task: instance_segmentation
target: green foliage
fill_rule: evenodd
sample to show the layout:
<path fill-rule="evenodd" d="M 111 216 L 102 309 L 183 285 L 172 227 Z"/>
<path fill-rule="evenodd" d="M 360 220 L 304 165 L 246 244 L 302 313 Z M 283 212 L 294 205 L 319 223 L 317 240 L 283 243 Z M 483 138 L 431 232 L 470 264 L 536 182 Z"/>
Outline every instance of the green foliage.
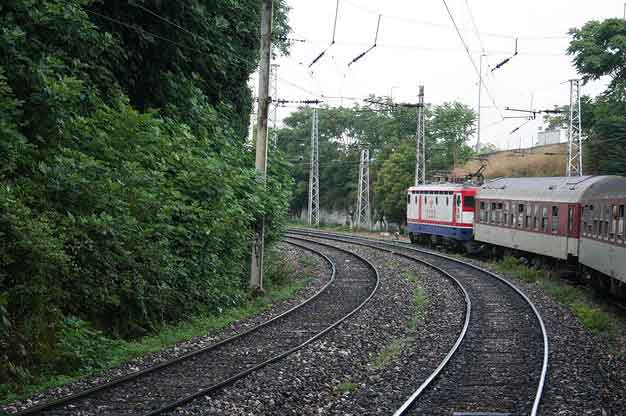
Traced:
<path fill-rule="evenodd" d="M 372 364 L 373 369 L 381 369 L 386 367 L 392 363 L 402 352 L 406 348 L 413 342 L 413 338 L 396 338 L 389 344 L 379 353 L 377 355 Z"/>
<path fill-rule="evenodd" d="M 568 306 L 584 326 L 595 334 L 610 337 L 614 335 L 616 327 L 616 321 L 612 316 L 595 305 L 590 295 L 581 288 L 572 286 L 562 281 L 550 278 L 541 270 L 526 266 L 517 258 L 511 256 L 507 256 L 496 264 L 496 268 L 499 272 L 508 274 L 527 282 L 536 284 L 557 301 Z"/>
<path fill-rule="evenodd" d="M 587 97 L 583 99 L 583 129 L 587 138 L 585 145 L 585 168 L 588 173 L 615 175 L 626 175 L 626 32 L 626 20 L 613 18 L 602 21 L 589 21 L 581 28 L 570 30 L 572 37 L 568 50 L 578 71 L 583 77 L 584 81 L 595 80 L 608 76 L 611 81 L 605 93 L 592 100 Z"/>
<path fill-rule="evenodd" d="M 239 0 L 126 3 L 117 1 L 67 0 L 9 0 L 0 4 L 0 238 L 0 383 L 14 387 L 47 374 L 97 366 L 89 357 L 101 354 L 106 339 L 139 337 L 155 332 L 164 324 L 242 304 L 246 299 L 252 223 L 265 216 L 270 246 L 277 239 L 284 223 L 291 184 L 287 166 L 280 153 L 273 154 L 266 187 L 253 168 L 253 155 L 244 135 L 251 102 L 246 80 L 257 65 L 259 5 L 257 0 Z M 279 47 L 286 50 L 286 3 L 277 0 L 277 32 Z M 196 34 L 190 34 L 145 11 L 139 5 Z"/>
<path fill-rule="evenodd" d="M 368 147 L 372 161 L 370 174 L 373 187 L 373 219 L 378 220 L 383 219 L 401 224 L 405 222 L 405 190 L 413 183 L 415 164 L 415 137 L 416 109 L 402 107 L 392 108 L 380 98 L 371 97 L 371 102 L 364 106 L 356 105 L 352 108 L 323 106 L 319 111 L 320 159 L 320 205 L 324 210 L 343 212 L 348 217 L 353 216 L 355 211 L 360 150 Z M 426 139 L 428 148 L 426 162 L 429 175 L 436 172 L 453 170 L 454 164 L 464 162 L 474 153 L 466 143 L 472 134 L 476 114 L 465 105 L 454 102 L 426 109 L 427 129 Z M 312 110 L 302 107 L 284 120 L 285 127 L 278 131 L 278 146 L 293 164 L 291 175 L 296 183 L 296 187 L 290 209 L 292 215 L 299 216 L 307 207 Z"/>
<path fill-rule="evenodd" d="M 337 390 L 342 394 L 346 394 L 351 393 L 357 390 L 358 386 L 358 385 L 352 382 L 348 381 L 341 383 L 337 385 Z"/>
<path fill-rule="evenodd" d="M 513 274 L 517 277 L 527 282 L 536 282 L 542 275 L 541 270 L 535 268 L 527 265 L 520 260 L 519 258 L 511 256 L 506 256 L 501 261 L 496 264 L 496 269 L 500 272 Z"/>

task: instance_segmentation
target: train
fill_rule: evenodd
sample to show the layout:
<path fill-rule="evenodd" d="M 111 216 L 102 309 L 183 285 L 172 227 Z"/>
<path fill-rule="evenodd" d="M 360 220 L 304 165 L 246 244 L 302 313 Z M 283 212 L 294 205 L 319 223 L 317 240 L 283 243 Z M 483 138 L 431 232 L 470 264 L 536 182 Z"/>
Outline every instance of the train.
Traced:
<path fill-rule="evenodd" d="M 559 269 L 587 280 L 621 298 L 626 298 L 626 225 L 624 219 L 626 200 L 626 178 L 617 176 L 579 176 L 565 177 L 499 178 L 487 181 L 481 186 L 469 184 L 429 184 L 410 187 L 407 192 L 407 229 L 411 243 L 432 242 L 456 246 L 470 253 L 488 252 L 498 255 L 516 255 L 538 264 L 548 261 L 555 263 Z"/>

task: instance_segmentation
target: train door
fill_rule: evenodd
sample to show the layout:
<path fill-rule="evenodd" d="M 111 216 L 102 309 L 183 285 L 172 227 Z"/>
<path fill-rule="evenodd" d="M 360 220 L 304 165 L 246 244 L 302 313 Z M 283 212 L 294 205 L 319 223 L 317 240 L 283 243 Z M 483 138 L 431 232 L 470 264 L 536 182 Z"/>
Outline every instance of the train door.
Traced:
<path fill-rule="evenodd" d="M 463 213 L 462 204 L 462 195 L 458 193 L 457 193 L 455 194 L 454 195 L 454 208 L 453 206 L 454 214 L 454 218 L 456 223 L 462 223 L 462 217 Z"/>

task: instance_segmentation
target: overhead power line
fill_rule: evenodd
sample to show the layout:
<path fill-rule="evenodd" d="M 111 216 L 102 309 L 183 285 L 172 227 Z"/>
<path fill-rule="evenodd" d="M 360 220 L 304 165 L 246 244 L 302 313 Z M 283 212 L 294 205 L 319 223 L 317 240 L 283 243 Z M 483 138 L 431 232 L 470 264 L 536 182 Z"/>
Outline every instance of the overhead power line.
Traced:
<path fill-rule="evenodd" d="M 451 20 L 462 43 L 466 51 L 467 55 L 470 60 L 475 71 L 478 77 L 481 78 L 481 74 L 469 50 L 469 48 L 462 35 L 447 4 L 446 0 L 442 0 Z M 486 81 L 485 83 L 484 79 L 482 85 L 485 90 L 492 103 L 498 112 L 501 118 L 504 117 L 487 86 Z"/>
<path fill-rule="evenodd" d="M 375 48 L 376 48 L 380 26 L 381 19 L 382 15 L 378 15 L 378 18 L 376 32 L 373 45 L 365 51 L 360 54 L 353 59 L 349 64 L 348 62 L 348 67 L 355 63 L 359 60 L 363 58 L 364 56 Z"/>
<path fill-rule="evenodd" d="M 206 38 L 190 31 L 184 27 L 166 18 L 134 1 L 130 1 L 129 4 L 146 12 L 164 22 L 195 38 L 201 39 L 211 45 L 211 48 L 219 49 L 223 52 L 227 53 L 231 57 L 244 63 L 251 65 L 256 65 L 256 63 L 248 59 L 235 55 L 233 52 L 221 47 L 217 44 L 210 41 Z"/>
<path fill-rule="evenodd" d="M 517 39 L 533 41 L 559 39 L 569 39 L 569 36 L 562 34 L 532 35 L 522 36 L 511 34 L 488 32 L 479 32 L 481 36 L 488 37 L 506 39 Z M 451 25 L 443 23 L 419 20 L 404 16 L 391 15 L 387 14 L 381 14 L 385 19 L 408 22 L 409 23 L 426 26 L 436 27 L 444 29 L 449 29 Z M 381 15 L 380 11 L 369 8 L 350 0 L 343 0 L 347 3 L 356 8 L 371 14 Z M 460 28 L 461 31 L 466 32 L 470 32 L 474 29 L 464 28 Z"/>
<path fill-rule="evenodd" d="M 325 49 L 309 64 L 309 68 L 311 67 L 320 60 L 331 47 L 335 44 L 335 40 L 337 24 L 339 5 L 339 1 L 341 0 L 336 0 L 336 8 L 334 22 L 333 26 L 332 39 L 330 45 Z"/>
<path fill-rule="evenodd" d="M 479 42 L 481 49 L 481 53 L 485 55 L 485 48 L 479 31 L 474 17 L 469 4 L 469 0 L 465 0 L 465 2 L 473 27 L 476 36 Z"/>

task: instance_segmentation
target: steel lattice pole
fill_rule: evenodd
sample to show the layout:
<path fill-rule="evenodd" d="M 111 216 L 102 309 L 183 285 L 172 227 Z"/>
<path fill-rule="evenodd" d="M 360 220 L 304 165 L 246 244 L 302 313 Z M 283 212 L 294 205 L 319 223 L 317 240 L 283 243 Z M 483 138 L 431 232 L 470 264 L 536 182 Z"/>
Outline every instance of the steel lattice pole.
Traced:
<path fill-rule="evenodd" d="M 581 114 L 580 80 L 573 78 L 570 82 L 570 98 L 569 115 L 568 138 L 568 150 L 566 176 L 583 176 L 583 158 Z"/>

